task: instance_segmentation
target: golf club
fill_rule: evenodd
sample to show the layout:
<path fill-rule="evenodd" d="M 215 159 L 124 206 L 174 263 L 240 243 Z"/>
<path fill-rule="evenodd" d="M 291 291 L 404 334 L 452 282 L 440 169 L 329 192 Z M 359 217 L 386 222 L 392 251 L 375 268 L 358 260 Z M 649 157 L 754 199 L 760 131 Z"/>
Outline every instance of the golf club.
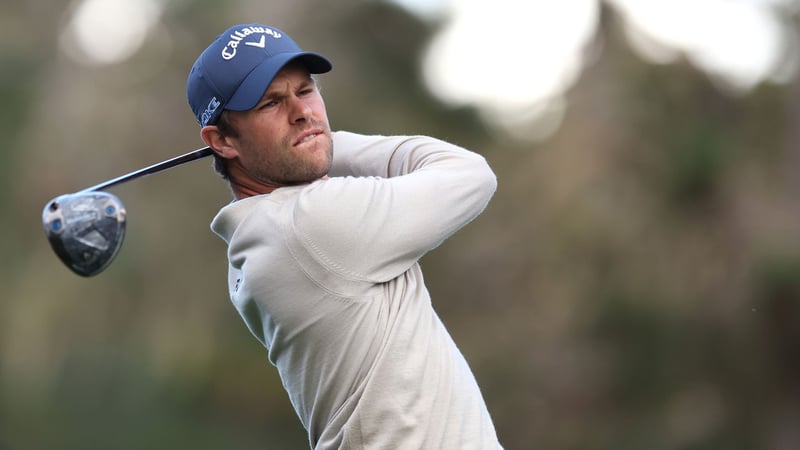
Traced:
<path fill-rule="evenodd" d="M 47 203 L 43 210 L 42 217 L 44 230 L 51 247 L 64 264 L 76 274 L 87 277 L 98 274 L 110 265 L 121 247 L 125 233 L 126 211 L 121 201 L 112 194 L 101 191 L 125 182 L 163 171 L 214 154 L 210 147 L 205 147 L 193 151 L 98 184 L 75 193 L 58 196 Z"/>

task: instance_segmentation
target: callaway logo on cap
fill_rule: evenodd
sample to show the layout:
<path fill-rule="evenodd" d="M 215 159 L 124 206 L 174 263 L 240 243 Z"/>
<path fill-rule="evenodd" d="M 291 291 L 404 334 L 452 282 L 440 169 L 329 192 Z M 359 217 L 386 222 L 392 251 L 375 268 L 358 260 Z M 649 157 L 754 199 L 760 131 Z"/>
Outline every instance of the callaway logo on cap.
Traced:
<path fill-rule="evenodd" d="M 328 59 L 317 53 L 305 52 L 285 33 L 275 28 L 259 24 L 245 24 L 234 26 L 222 33 L 196 60 L 190 72 L 187 82 L 187 95 L 190 106 L 201 126 L 214 125 L 224 109 L 243 111 L 253 108 L 261 98 L 276 74 L 288 63 L 295 60 L 301 62 L 313 74 L 324 73 L 331 70 L 332 65 Z"/>

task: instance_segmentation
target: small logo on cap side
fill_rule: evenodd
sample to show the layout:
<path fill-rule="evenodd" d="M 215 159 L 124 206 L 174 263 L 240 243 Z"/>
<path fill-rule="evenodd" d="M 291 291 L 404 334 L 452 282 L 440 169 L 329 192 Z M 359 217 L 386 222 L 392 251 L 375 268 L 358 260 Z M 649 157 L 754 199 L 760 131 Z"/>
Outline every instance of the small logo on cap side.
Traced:
<path fill-rule="evenodd" d="M 209 103 L 207 107 L 201 116 L 201 126 L 206 126 L 208 122 L 213 116 L 215 112 L 221 104 L 214 96 Z"/>
<path fill-rule="evenodd" d="M 278 39 L 282 37 L 282 34 L 274 30 L 267 27 L 255 26 L 249 26 L 233 32 L 229 37 L 230 39 L 221 52 L 222 59 L 231 60 L 236 56 L 238 46 L 242 42 L 244 38 L 253 34 L 261 34 L 261 40 L 257 42 L 244 42 L 245 45 L 250 45 L 262 48 L 265 48 L 265 39 L 266 35 L 272 36 L 274 38 Z"/>

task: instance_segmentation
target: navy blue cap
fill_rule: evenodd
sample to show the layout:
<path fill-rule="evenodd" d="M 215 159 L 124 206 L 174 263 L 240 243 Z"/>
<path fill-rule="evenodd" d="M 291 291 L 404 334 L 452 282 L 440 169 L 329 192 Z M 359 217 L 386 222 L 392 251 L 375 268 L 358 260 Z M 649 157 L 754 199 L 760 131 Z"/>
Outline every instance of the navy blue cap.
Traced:
<path fill-rule="evenodd" d="M 332 69 L 332 64 L 328 59 L 317 53 L 303 51 L 287 34 L 276 28 L 259 24 L 240 24 L 229 28 L 219 36 L 196 60 L 189 74 L 187 82 L 187 91 L 188 101 L 201 126 L 216 124 L 223 109 L 243 111 L 253 108 L 259 101 L 277 73 L 288 63 L 296 60 L 302 63 L 313 74 L 325 73 Z"/>

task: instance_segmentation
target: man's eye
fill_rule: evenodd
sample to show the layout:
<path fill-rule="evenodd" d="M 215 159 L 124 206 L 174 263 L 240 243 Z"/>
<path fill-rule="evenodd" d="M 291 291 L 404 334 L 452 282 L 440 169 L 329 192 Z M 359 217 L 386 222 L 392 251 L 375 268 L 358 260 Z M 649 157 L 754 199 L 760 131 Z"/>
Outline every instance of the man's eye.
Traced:
<path fill-rule="evenodd" d="M 260 107 L 260 109 L 266 109 L 271 108 L 277 105 L 277 102 L 273 100 L 263 103 Z"/>

